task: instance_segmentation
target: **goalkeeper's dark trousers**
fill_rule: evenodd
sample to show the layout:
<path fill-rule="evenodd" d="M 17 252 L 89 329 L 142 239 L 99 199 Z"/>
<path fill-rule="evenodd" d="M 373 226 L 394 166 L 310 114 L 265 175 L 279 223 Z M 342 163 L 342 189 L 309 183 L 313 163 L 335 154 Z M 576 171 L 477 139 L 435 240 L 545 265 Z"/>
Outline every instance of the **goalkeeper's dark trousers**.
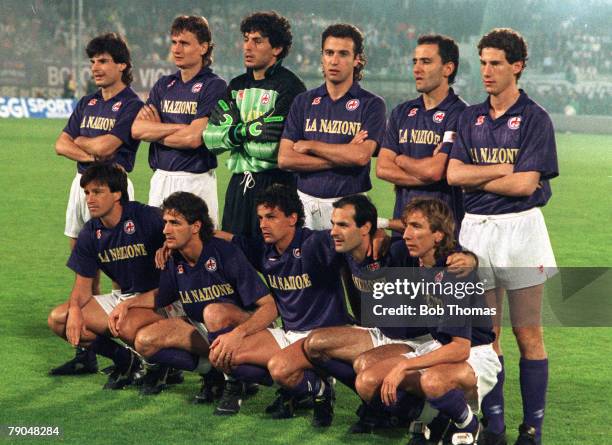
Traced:
<path fill-rule="evenodd" d="M 242 235 L 252 237 L 260 236 L 260 231 L 259 224 L 256 212 L 255 199 L 258 192 L 264 190 L 271 185 L 275 183 L 284 184 L 296 190 L 296 179 L 293 173 L 279 170 L 280 169 L 275 169 L 256 173 L 242 174 L 233 174 L 229 182 L 225 198 L 225 202 L 222 223 L 222 230 L 229 232 L 235 235 Z"/>

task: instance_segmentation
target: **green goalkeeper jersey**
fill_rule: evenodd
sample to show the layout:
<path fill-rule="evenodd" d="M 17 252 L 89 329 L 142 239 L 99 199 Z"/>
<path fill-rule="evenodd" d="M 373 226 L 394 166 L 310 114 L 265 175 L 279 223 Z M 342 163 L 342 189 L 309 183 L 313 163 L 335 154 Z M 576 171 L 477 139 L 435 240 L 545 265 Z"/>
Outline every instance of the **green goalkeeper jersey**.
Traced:
<path fill-rule="evenodd" d="M 280 60 L 266 71 L 264 79 L 255 80 L 251 68 L 244 74 L 235 78 L 230 82 L 225 100 L 234 102 L 240 112 L 241 121 L 246 124 L 271 111 L 273 115 L 286 117 L 294 98 L 307 89 L 301 80 L 289 70 L 283 67 Z M 230 151 L 230 156 L 226 164 L 229 170 L 235 174 L 250 172 L 259 172 L 278 168 L 277 159 L 279 141 L 264 143 L 252 141 L 246 141 L 241 145 L 236 145 L 230 141 L 229 134 L 230 126 L 222 124 L 216 125 L 209 123 L 204 133 L 204 141 L 207 148 L 214 154 L 220 154 L 226 151 Z"/>

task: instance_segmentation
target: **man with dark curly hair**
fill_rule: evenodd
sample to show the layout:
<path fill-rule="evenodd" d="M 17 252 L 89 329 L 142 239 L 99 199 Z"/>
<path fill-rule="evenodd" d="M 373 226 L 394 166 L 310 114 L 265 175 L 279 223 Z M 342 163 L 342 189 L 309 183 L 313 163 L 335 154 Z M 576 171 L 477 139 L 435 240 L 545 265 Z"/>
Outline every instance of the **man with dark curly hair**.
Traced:
<path fill-rule="evenodd" d="M 516 85 L 528 61 L 527 44 L 519 33 L 509 28 L 494 29 L 483 37 L 478 44 L 482 79 L 488 98 L 482 103 L 467 108 L 459 119 L 457 137 L 451 153 L 447 176 L 449 184 L 465 188 L 465 214 L 460 233 L 460 243 L 478 256 L 481 265 L 480 278 L 487 281 L 487 297 L 500 315 L 504 288 L 507 293 L 513 329 L 520 351 L 520 383 L 523 402 L 523 418 L 516 445 L 540 445 L 548 375 L 548 361 L 544 344 L 541 320 L 543 290 L 545 281 L 556 273 L 556 263 L 541 209 L 552 196 L 549 180 L 559 175 L 554 129 L 549 114 Z M 483 403 L 486 425 L 487 443 L 506 444 L 503 408 L 503 389 L 504 373 L 502 369 L 496 387 Z M 495 348 L 503 362 L 498 339 Z M 496 319 L 497 333 L 501 319 Z"/>
<path fill-rule="evenodd" d="M 324 84 L 299 96 L 292 106 L 283 134 L 279 151 L 279 164 L 282 169 L 297 172 L 297 188 L 306 212 L 305 226 L 314 229 L 329 229 L 333 202 L 344 196 L 365 192 L 371 189 L 370 173 L 370 159 L 382 140 L 385 124 L 385 105 L 382 98 L 363 89 L 359 84 L 366 61 L 364 52 L 363 35 L 359 29 L 349 24 L 333 24 L 322 33 L 321 58 L 324 79 Z"/>
<path fill-rule="evenodd" d="M 243 53 L 246 72 L 231 81 L 225 98 L 219 101 L 204 133 L 204 140 L 208 149 L 217 154 L 230 151 L 227 167 L 232 173 L 226 194 L 222 225 L 222 230 L 237 234 L 255 236 L 259 233 L 254 201 L 256 193 L 275 183 L 280 183 L 295 187 L 294 174 L 279 170 L 277 162 L 278 146 L 285 119 L 294 98 L 306 89 L 301 80 L 281 64 L 291 48 L 292 36 L 289 21 L 275 12 L 255 12 L 243 19 L 240 28 L 243 38 Z"/>

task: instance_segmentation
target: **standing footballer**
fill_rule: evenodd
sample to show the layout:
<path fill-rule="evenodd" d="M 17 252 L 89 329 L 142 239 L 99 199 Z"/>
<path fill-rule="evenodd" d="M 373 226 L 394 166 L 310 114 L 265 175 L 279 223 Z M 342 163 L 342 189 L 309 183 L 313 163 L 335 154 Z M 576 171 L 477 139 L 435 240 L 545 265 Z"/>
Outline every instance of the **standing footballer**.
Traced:
<path fill-rule="evenodd" d="M 424 196 L 440 199 L 450 206 L 458 226 L 463 216 L 463 198 L 460 188 L 448 186 L 445 176 L 448 158 L 456 133 L 457 119 L 467 105 L 451 88 L 457 73 L 459 62 L 459 50 L 455 40 L 441 35 L 422 35 L 418 39 L 413 58 L 413 72 L 417 91 L 422 94 L 418 98 L 407 101 L 395 108 L 391 114 L 377 163 L 377 177 L 395 184 L 396 198 L 393 218 L 400 218 L 405 206 L 413 197 Z"/>
<path fill-rule="evenodd" d="M 279 150 L 279 164 L 283 169 L 297 172 L 297 185 L 300 198 L 303 202 L 306 216 L 305 226 L 316 230 L 329 229 L 333 202 L 344 196 L 365 192 L 371 189 L 370 173 L 370 160 L 381 139 L 385 123 L 385 104 L 381 98 L 363 89 L 359 84 L 366 61 L 363 42 L 363 35 L 359 29 L 349 24 L 333 24 L 322 33 L 322 54 L 321 59 L 325 80 L 324 84 L 299 96 L 292 105 L 283 134 Z"/>
<path fill-rule="evenodd" d="M 235 234 L 255 237 L 260 233 L 255 208 L 255 195 L 275 182 L 296 187 L 293 174 L 279 170 L 277 162 L 278 146 L 283 127 L 283 122 L 295 97 L 306 89 L 301 80 L 289 70 L 282 66 L 282 62 L 289 52 L 292 42 L 291 28 L 287 19 L 273 12 L 255 12 L 242 20 L 240 28 L 243 38 L 243 55 L 247 72 L 231 80 L 225 99 L 219 101 L 204 134 L 205 145 L 217 154 L 230 150 L 227 166 L 232 174 L 226 194 L 222 225 L 223 230 Z"/>
<path fill-rule="evenodd" d="M 151 180 L 149 196 L 149 205 L 158 207 L 166 197 L 176 191 L 187 191 L 201 197 L 207 203 L 213 223 L 217 223 L 218 204 L 216 176 L 214 170 L 218 164 L 216 158 L 202 143 L 202 131 L 206 126 L 212 109 L 225 90 L 226 82 L 210 70 L 214 45 L 210 28 L 205 18 L 196 16 L 178 16 L 171 25 L 171 53 L 178 71 L 168 76 L 162 76 L 152 88 L 147 103 L 137 117 L 132 128 L 132 134 L 135 138 L 151 142 L 149 153 L 149 165 L 155 172 Z"/>
<path fill-rule="evenodd" d="M 142 106 L 142 102 L 129 86 L 133 79 L 130 53 L 125 41 L 118 34 L 110 33 L 93 38 L 87 45 L 86 52 L 90 60 L 92 77 L 99 90 L 92 94 L 84 96 L 78 103 L 67 124 L 58 138 L 55 145 L 56 153 L 77 162 L 77 172 L 72 182 L 66 213 L 65 235 L 69 237 L 71 250 L 73 249 L 80 231 L 91 217 L 87 207 L 85 194 L 80 185 L 81 175 L 95 159 L 111 160 L 118 163 L 129 173 L 133 169 L 139 142 L 131 137 L 130 129 L 135 118 Z M 74 359 L 52 370 L 51 375 L 67 375 L 97 372 L 97 361 L 94 353 L 78 348 Z M 100 294 L 98 276 L 92 282 L 92 294 Z M 131 200 L 134 195 L 132 182 L 128 178 L 128 189 Z"/>
<path fill-rule="evenodd" d="M 467 108 L 458 121 L 458 135 L 452 150 L 448 170 L 448 183 L 464 187 L 466 213 L 460 232 L 460 243 L 479 257 L 482 278 L 487 280 L 489 304 L 496 301 L 499 315 L 502 301 L 494 296 L 496 289 L 502 288 L 507 291 L 513 329 L 520 351 L 520 381 L 523 404 L 523 419 L 516 445 L 540 444 L 542 431 L 548 375 L 548 362 L 544 345 L 541 321 L 542 295 L 545 281 L 555 272 L 556 263 L 541 210 L 551 197 L 549 180 L 559 175 L 553 125 L 546 111 L 516 86 L 527 60 L 527 44 L 519 33 L 511 29 L 494 29 L 483 37 L 478 44 L 483 84 L 489 96 L 485 102 Z M 503 413 L 503 369 L 495 387 L 483 407 L 487 427 L 485 434 L 489 443 L 506 443 Z M 501 354 L 497 339 L 496 351 Z"/>

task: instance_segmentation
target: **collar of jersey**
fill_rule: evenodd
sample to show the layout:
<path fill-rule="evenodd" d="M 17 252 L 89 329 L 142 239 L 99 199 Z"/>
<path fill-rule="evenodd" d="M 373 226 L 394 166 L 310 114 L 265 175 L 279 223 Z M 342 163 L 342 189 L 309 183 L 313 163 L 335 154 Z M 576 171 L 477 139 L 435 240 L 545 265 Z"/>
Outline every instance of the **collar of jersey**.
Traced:
<path fill-rule="evenodd" d="M 109 99 L 107 100 L 104 99 L 102 94 L 101 89 L 99 89 L 89 97 L 91 99 L 95 98 L 103 102 L 117 101 L 119 99 L 126 93 L 131 89 L 130 86 L 127 86 L 118 93 Z"/>
<path fill-rule="evenodd" d="M 279 68 L 282 64 L 282 59 L 280 59 L 267 69 L 264 74 L 264 79 L 267 79 L 274 75 Z M 254 80 L 255 80 L 253 74 L 253 69 L 251 68 L 247 68 L 247 74 Z"/>
<path fill-rule="evenodd" d="M 521 115 L 523 111 L 526 106 L 529 102 L 529 99 L 526 93 L 521 89 L 519 89 L 520 94 L 517 100 L 503 115 L 498 117 L 495 121 L 504 121 L 504 117 L 510 116 Z M 488 119 L 492 120 L 489 113 L 490 107 L 490 97 L 487 97 L 486 101 L 482 105 L 483 112 L 487 117 Z"/>
<path fill-rule="evenodd" d="M 361 88 L 358 81 L 354 81 L 353 83 L 345 95 L 334 102 L 337 102 L 345 98 L 343 97 L 350 96 L 356 98 L 360 97 Z M 325 83 L 324 83 L 314 90 L 315 97 L 321 96 L 319 97 L 329 96 L 327 88 Z"/>
<path fill-rule="evenodd" d="M 208 65 L 207 67 L 203 67 L 194 77 L 187 82 L 185 83 L 188 84 L 192 83 L 195 81 L 212 73 L 212 69 Z M 180 70 L 179 70 L 174 73 L 171 76 L 177 80 L 182 82 L 182 79 L 180 74 Z"/>
<path fill-rule="evenodd" d="M 280 258 L 286 254 L 292 254 L 293 250 L 301 247 L 303 235 L 305 231 L 310 229 L 302 227 L 297 226 L 296 229 L 295 234 L 291 242 L 283 254 L 279 254 L 276 249 L 274 244 L 270 244 L 266 245 L 267 253 L 267 258 Z"/>
<path fill-rule="evenodd" d="M 421 95 L 416 99 L 414 100 L 414 104 L 421 109 L 427 113 L 432 113 L 441 110 L 445 111 L 449 109 L 452 104 L 456 101 L 458 96 L 455 94 L 453 89 L 449 87 L 449 91 L 446 97 L 435 107 L 429 110 L 426 109 L 424 102 L 423 95 Z"/>
<path fill-rule="evenodd" d="M 122 225 L 128 219 L 132 216 L 132 202 L 128 202 L 122 205 L 122 213 L 120 219 L 118 223 L 115 227 Z M 108 228 L 102 224 L 100 218 L 95 218 L 93 221 L 96 229 L 112 230 L 115 228 Z"/>

